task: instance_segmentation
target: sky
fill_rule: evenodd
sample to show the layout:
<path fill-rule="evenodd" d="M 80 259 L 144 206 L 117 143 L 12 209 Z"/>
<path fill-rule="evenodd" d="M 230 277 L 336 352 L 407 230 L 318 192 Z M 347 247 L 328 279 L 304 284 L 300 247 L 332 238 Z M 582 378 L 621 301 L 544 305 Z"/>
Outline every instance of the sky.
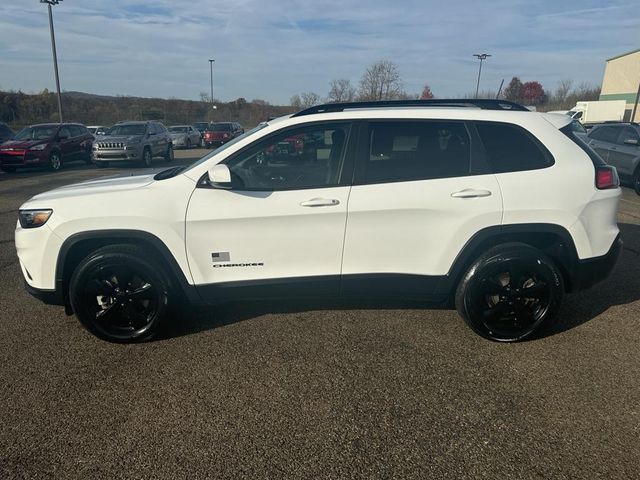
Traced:
<path fill-rule="evenodd" d="M 483 66 L 480 89 L 497 90 L 501 80 L 518 76 L 524 81 L 539 80 L 547 90 L 555 88 L 561 79 L 600 85 L 606 59 L 640 47 L 640 5 L 637 0 L 492 0 L 326 0 L 144 0 L 64 0 L 53 8 L 61 86 L 63 90 L 100 94 L 193 99 L 210 90 L 209 57 L 214 59 L 214 97 L 220 101 L 262 99 L 274 104 L 288 104 L 292 94 L 311 91 L 326 97 L 332 79 L 347 78 L 356 87 L 366 67 L 382 58 L 397 64 L 406 92 L 419 93 L 426 82 L 437 97 L 444 98 L 474 92 L 479 67 L 473 53 L 491 53 Z M 36 0 L 0 0 L 0 89 L 30 92 L 55 89 L 46 5 Z"/>

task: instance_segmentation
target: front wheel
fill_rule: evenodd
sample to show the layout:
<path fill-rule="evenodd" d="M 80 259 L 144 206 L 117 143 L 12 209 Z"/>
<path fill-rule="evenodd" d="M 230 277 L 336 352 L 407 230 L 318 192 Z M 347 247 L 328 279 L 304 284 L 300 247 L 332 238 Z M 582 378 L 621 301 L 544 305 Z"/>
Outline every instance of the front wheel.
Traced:
<path fill-rule="evenodd" d="M 165 161 L 170 162 L 172 162 L 174 159 L 174 152 L 172 144 L 169 144 L 167 148 L 167 150 L 165 154 Z"/>
<path fill-rule="evenodd" d="M 497 246 L 491 249 L 475 261 L 466 272 L 456 291 L 455 303 L 458 313 L 475 332 L 484 337 L 495 341 L 508 342 L 518 341 L 530 336 L 556 315 L 562 299 L 564 288 L 561 274 L 552 260 L 539 250 L 526 244 L 512 243 Z"/>
<path fill-rule="evenodd" d="M 147 167 L 151 167 L 152 165 L 152 156 L 151 151 L 149 147 L 145 147 L 144 151 L 143 152 L 143 164 Z"/>
<path fill-rule="evenodd" d="M 93 252 L 81 261 L 71 277 L 69 289 L 69 299 L 74 312 L 84 327 L 103 340 L 119 343 L 128 343 L 149 340 L 158 332 L 167 314 L 169 291 L 169 282 L 163 271 L 155 264 L 147 259 L 144 250 L 136 246 L 123 244 L 104 247 Z"/>
<path fill-rule="evenodd" d="M 52 170 L 57 171 L 61 170 L 63 165 L 62 157 L 60 153 L 56 151 L 55 151 L 50 154 L 49 160 Z"/>

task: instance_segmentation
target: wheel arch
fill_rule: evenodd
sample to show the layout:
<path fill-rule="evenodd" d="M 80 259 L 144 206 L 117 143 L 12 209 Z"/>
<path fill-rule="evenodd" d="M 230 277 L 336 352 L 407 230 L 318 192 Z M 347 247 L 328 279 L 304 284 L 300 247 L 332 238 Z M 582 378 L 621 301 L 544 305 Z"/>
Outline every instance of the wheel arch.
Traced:
<path fill-rule="evenodd" d="M 578 286 L 573 274 L 578 260 L 577 250 L 570 234 L 564 227 L 556 224 L 516 224 L 489 227 L 479 231 L 468 241 L 456 258 L 447 275 L 448 280 L 443 287 L 449 293 L 455 289 L 468 267 L 479 257 L 490 248 L 498 245 L 515 242 L 526 244 L 542 251 L 552 259 L 562 274 L 566 292 L 573 292 Z"/>
<path fill-rule="evenodd" d="M 71 236 L 64 241 L 59 252 L 56 264 L 55 282 L 57 291 L 61 292 L 64 300 L 65 306 L 69 308 L 68 289 L 69 283 L 72 273 L 83 258 L 93 251 L 105 246 L 116 243 L 120 244 L 124 243 L 142 246 L 152 257 L 160 260 L 170 278 L 171 286 L 183 295 L 189 302 L 198 303 L 200 299 L 195 288 L 190 285 L 182 270 L 166 245 L 156 236 L 147 232 L 134 230 L 100 230 L 77 233 Z"/>

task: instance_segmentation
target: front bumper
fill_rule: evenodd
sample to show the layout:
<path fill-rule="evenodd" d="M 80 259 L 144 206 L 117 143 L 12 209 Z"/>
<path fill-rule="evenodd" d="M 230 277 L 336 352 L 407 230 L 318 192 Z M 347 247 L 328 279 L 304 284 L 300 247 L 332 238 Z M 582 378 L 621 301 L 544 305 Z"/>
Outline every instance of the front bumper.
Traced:
<path fill-rule="evenodd" d="M 12 151 L 0 151 L 0 165 L 7 166 L 12 166 L 16 167 L 42 164 L 48 162 L 48 151 L 18 150 Z"/>
<path fill-rule="evenodd" d="M 602 256 L 578 261 L 570 273 L 572 285 L 570 290 L 573 292 L 587 289 L 606 279 L 611 273 L 617 263 L 623 247 L 623 241 L 619 233 L 608 252 Z"/>
<path fill-rule="evenodd" d="M 127 147 L 123 149 L 107 149 L 103 148 L 99 149 L 93 149 L 91 157 L 93 162 L 110 161 L 137 161 L 142 159 L 142 147 Z"/>
<path fill-rule="evenodd" d="M 62 293 L 57 290 L 53 290 L 39 289 L 32 286 L 28 284 L 25 279 L 24 284 L 25 288 L 28 293 L 37 299 L 48 305 L 58 305 L 62 306 L 66 304 L 65 303 L 63 298 Z"/>

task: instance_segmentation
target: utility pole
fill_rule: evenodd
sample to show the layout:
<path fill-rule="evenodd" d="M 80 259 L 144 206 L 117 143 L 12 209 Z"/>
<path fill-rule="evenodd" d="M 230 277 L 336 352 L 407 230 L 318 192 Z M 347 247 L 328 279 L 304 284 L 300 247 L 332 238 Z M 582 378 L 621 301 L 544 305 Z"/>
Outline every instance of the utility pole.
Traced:
<path fill-rule="evenodd" d="M 209 59 L 210 67 L 210 72 L 211 92 L 211 97 L 210 97 L 212 106 L 213 108 L 214 100 L 214 96 L 213 77 L 213 63 L 216 61 L 213 59 Z"/>
<path fill-rule="evenodd" d="M 477 100 L 479 91 L 479 86 L 482 68 L 482 64 L 484 60 L 491 56 L 492 55 L 485 53 L 481 53 L 483 54 L 472 54 L 480 60 L 479 73 L 478 71 L 477 84 L 475 97 Z"/>
<path fill-rule="evenodd" d="M 57 93 L 58 111 L 60 124 L 63 122 L 62 105 L 61 93 L 60 86 L 58 69 L 56 48 L 53 22 L 52 7 L 54 5 L 58 5 L 61 0 L 40 0 L 40 3 L 46 3 L 48 7 L 48 12 L 50 31 L 55 77 Z"/>

